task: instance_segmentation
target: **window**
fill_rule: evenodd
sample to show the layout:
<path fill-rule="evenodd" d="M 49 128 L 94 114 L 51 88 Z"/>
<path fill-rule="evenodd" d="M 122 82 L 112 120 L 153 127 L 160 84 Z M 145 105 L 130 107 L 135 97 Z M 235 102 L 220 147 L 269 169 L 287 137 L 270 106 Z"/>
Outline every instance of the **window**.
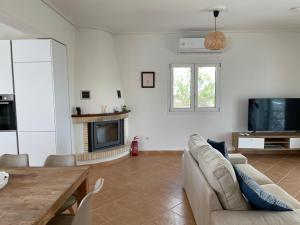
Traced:
<path fill-rule="evenodd" d="M 171 83 L 170 88 L 171 92 L 170 97 L 170 111 L 181 111 L 185 112 L 206 111 L 219 111 L 219 103 L 218 92 L 219 80 L 220 64 L 170 64 Z"/>

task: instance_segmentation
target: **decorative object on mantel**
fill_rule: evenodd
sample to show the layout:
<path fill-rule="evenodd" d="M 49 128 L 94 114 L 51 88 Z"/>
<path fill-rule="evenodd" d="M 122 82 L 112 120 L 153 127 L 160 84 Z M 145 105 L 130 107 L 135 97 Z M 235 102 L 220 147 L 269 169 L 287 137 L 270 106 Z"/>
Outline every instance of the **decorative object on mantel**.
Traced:
<path fill-rule="evenodd" d="M 108 106 L 106 105 L 102 106 L 101 107 L 101 112 L 103 113 L 107 113 Z"/>
<path fill-rule="evenodd" d="M 125 106 L 124 104 L 122 107 L 122 112 L 130 112 L 127 108 L 126 104 Z"/>
<path fill-rule="evenodd" d="M 113 111 L 116 112 L 114 113 L 120 112 L 120 107 L 119 106 L 115 106 Z"/>
<path fill-rule="evenodd" d="M 3 171 L 1 171 L 0 174 L 0 190 L 6 186 L 8 182 L 9 178 L 9 174 Z"/>
<path fill-rule="evenodd" d="M 141 75 L 141 87 L 144 88 L 155 88 L 155 72 L 142 72 Z"/>
<path fill-rule="evenodd" d="M 81 108 L 80 107 L 76 107 L 76 109 L 77 115 L 81 115 Z"/>
<path fill-rule="evenodd" d="M 219 9 L 214 9 L 213 12 L 213 14 L 215 18 L 215 31 L 213 32 L 209 32 L 207 35 L 205 39 L 205 44 L 204 42 L 205 48 L 206 48 L 210 50 L 221 50 L 225 48 L 226 46 L 226 38 L 224 33 L 216 30 L 216 23 L 217 17 L 218 17 L 221 10 Z"/>

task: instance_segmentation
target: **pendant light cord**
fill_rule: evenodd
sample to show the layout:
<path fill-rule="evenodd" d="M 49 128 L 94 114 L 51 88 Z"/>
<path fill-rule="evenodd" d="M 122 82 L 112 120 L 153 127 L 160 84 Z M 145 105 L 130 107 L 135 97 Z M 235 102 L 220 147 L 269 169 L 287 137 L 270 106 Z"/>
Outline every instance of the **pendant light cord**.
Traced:
<path fill-rule="evenodd" d="M 216 31 L 216 25 L 217 21 L 216 23 L 217 17 L 215 17 L 215 33 Z"/>
<path fill-rule="evenodd" d="M 216 10 L 214 10 L 213 13 L 215 20 L 215 33 L 216 31 L 217 22 L 217 18 L 219 15 L 220 11 Z"/>

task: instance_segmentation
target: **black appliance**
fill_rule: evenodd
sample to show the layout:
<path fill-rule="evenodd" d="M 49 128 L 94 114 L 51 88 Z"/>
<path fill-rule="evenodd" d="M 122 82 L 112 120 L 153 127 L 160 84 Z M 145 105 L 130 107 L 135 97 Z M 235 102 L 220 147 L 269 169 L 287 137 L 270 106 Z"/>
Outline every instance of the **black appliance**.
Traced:
<path fill-rule="evenodd" d="M 251 131 L 300 131 L 300 98 L 273 98 L 271 99 L 249 99 L 248 116 L 248 130 Z"/>
<path fill-rule="evenodd" d="M 16 110 L 15 106 L 14 95 L 0 95 L 0 130 L 3 131 L 11 131 L 16 130 Z"/>

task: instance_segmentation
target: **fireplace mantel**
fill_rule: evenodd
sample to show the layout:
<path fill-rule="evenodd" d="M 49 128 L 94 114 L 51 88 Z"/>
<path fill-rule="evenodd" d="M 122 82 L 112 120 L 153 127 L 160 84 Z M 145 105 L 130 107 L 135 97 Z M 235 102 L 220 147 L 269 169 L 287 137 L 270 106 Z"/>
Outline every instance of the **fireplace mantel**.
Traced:
<path fill-rule="evenodd" d="M 116 112 L 110 113 L 92 114 L 86 114 L 76 115 L 72 115 L 73 122 L 76 123 L 83 123 L 98 122 L 105 121 L 118 120 L 128 118 L 130 111 L 126 111 L 124 112 Z"/>

